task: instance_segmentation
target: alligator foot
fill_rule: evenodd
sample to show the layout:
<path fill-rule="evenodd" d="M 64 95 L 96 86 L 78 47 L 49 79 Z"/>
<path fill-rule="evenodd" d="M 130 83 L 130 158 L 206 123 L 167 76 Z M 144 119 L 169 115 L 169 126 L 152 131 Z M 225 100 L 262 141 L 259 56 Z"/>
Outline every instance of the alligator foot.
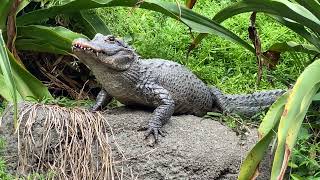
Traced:
<path fill-rule="evenodd" d="M 146 130 L 145 135 L 145 139 L 147 139 L 152 133 L 154 137 L 154 139 L 155 141 L 153 142 L 158 143 L 159 137 L 160 134 L 162 137 L 165 137 L 164 132 L 160 129 L 162 128 L 154 127 L 150 127 Z"/>

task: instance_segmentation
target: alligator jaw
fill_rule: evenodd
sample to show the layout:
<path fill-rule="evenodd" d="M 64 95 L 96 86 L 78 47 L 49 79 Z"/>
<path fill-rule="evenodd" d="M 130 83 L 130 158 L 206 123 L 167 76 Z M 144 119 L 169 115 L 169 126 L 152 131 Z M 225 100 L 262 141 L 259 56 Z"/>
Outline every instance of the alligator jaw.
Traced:
<path fill-rule="evenodd" d="M 80 52 L 91 53 L 96 54 L 97 57 L 100 53 L 101 53 L 108 56 L 112 56 L 118 53 L 119 51 L 120 50 L 116 51 L 109 51 L 111 52 L 103 51 L 103 50 L 92 47 L 89 43 L 84 42 L 80 42 L 76 41 L 72 43 L 72 51 L 75 52 Z"/>
<path fill-rule="evenodd" d="M 99 53 L 104 53 L 100 50 L 98 50 L 94 48 L 87 43 L 79 42 L 75 41 L 77 42 L 73 42 L 72 45 L 72 51 L 75 52 L 84 52 L 88 53 L 89 52 L 97 55 L 97 57 Z"/>

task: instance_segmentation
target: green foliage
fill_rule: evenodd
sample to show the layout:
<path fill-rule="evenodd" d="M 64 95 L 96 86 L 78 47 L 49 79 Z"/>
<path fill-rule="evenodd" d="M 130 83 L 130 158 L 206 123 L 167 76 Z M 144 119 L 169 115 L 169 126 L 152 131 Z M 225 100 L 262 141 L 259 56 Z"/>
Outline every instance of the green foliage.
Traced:
<path fill-rule="evenodd" d="M 292 172 L 291 176 L 292 176 L 299 179 L 311 179 L 320 178 L 320 160 L 318 155 L 316 155 L 320 153 L 320 142 L 318 141 L 319 137 L 318 138 L 316 132 L 312 133 L 312 128 L 310 128 L 310 124 L 308 123 L 304 123 L 301 128 L 299 134 L 296 148 L 293 151 L 293 157 L 288 165 L 292 168 Z"/>
<path fill-rule="evenodd" d="M 53 104 L 58 105 L 62 107 L 83 107 L 88 108 L 92 106 L 94 102 L 90 100 L 75 100 L 65 97 L 58 97 L 54 99 L 45 99 L 38 101 L 40 100 L 32 100 L 38 103 L 49 104 Z"/>
<path fill-rule="evenodd" d="M 15 178 L 7 172 L 6 169 L 5 161 L 0 157 L 0 179 L 3 180 L 11 180 Z"/>
<path fill-rule="evenodd" d="M 22 16 L 17 18 L 17 25 L 21 26 L 33 23 L 38 22 L 46 18 L 53 17 L 61 13 L 74 12 L 74 9 L 80 10 L 92 8 L 103 7 L 117 6 L 138 7 L 159 12 L 169 17 L 171 17 L 185 24 L 190 27 L 193 31 L 205 33 L 215 34 L 240 44 L 247 49 L 253 52 L 255 51 L 249 44 L 227 29 L 215 22 L 203 16 L 175 3 L 171 3 L 155 0 L 147 0 L 143 1 L 135 0 L 124 1 L 112 0 L 103 0 L 99 1 L 93 0 L 76 0 L 78 1 L 63 2 L 62 4 L 55 6 L 51 6 L 51 7 L 33 11 Z"/>
<path fill-rule="evenodd" d="M 252 53 L 243 49 L 242 47 L 217 36 L 211 35 L 202 42 L 199 47 L 195 50 L 186 59 L 186 54 L 190 41 L 190 36 L 187 32 L 188 28 L 161 14 L 141 9 L 133 9 L 131 12 L 124 8 L 104 8 L 96 10 L 105 20 L 113 34 L 120 36 L 130 43 L 143 58 L 153 58 L 157 57 L 176 61 L 187 66 L 199 77 L 208 84 L 212 84 L 229 93 L 246 93 L 266 89 L 278 88 L 282 89 L 286 88 L 280 81 L 274 78 L 275 88 L 268 82 L 265 76 L 259 87 L 256 84 L 256 60 Z M 259 16 L 257 21 L 262 23 L 258 23 L 264 48 L 268 47 L 274 43 L 288 39 L 292 39 L 297 42 L 304 42 L 298 36 L 291 32 L 286 28 L 278 24 L 271 18 L 264 16 Z M 280 79 L 295 79 L 303 70 L 307 62 L 307 56 L 300 54 L 296 55 L 285 53 L 279 65 L 273 74 Z M 247 28 L 249 24 L 248 20 L 249 14 L 243 14 L 226 21 L 222 24 L 245 40 L 247 37 Z M 230 1 L 198 1 L 194 9 L 195 12 L 209 17 L 230 3 Z M 300 57 L 299 62 L 295 61 L 295 56 Z M 274 31 L 278 32 L 275 35 Z"/>
<path fill-rule="evenodd" d="M 1 47 L 0 51 L 1 55 L 1 68 L 2 70 L 0 78 L 4 77 L 3 78 L 4 80 L 1 79 L 0 82 L 6 87 L 0 91 L 0 95 L 7 99 L 6 100 L 10 101 L 14 103 L 15 115 L 15 120 L 17 119 L 17 102 L 28 96 L 42 97 L 44 96 L 51 97 L 50 93 L 47 91 L 46 87 L 21 66 L 6 46 L 4 41 L 2 37 L 2 31 L 0 28 L 0 33 L 1 39 L 0 43 Z M 6 24 L 7 14 L 11 14 L 15 15 L 16 12 L 8 12 L 3 14 L 0 24 Z M 8 8 L 4 11 L 9 11 L 11 5 L 14 5 L 13 1 L 5 1 L 3 5 Z M 13 30 L 9 28 L 7 33 L 12 35 L 11 39 L 15 39 L 15 35 Z M 8 23 L 9 24 L 16 24 L 14 22 Z M 16 127 L 17 125 L 16 121 L 14 124 Z M 23 5 L 28 3 L 23 2 Z M 9 18 L 8 21 L 12 21 Z M 32 88 L 29 88 L 31 84 Z M 10 28 L 15 28 L 14 26 Z M 4 28 L 5 26 L 0 27 Z"/>
<path fill-rule="evenodd" d="M 305 116 L 314 97 L 319 90 L 320 84 L 320 59 L 310 64 L 299 77 L 289 96 L 281 117 L 280 116 L 269 118 L 265 118 L 263 123 L 271 125 L 279 121 L 279 124 L 277 138 L 278 142 L 272 168 L 271 179 L 284 179 L 285 171 L 297 139 L 298 133 Z M 312 54 L 317 54 L 320 50 L 319 46 L 320 38 L 319 34 L 320 24 L 320 19 L 317 17 L 318 13 L 314 13 L 311 3 L 314 6 L 319 5 L 319 3 L 313 0 L 303 3 L 294 3 L 284 0 L 275 1 L 269 0 L 263 0 L 258 2 L 251 0 L 243 0 L 222 10 L 214 17 L 222 21 L 235 15 L 245 12 L 253 11 L 271 14 L 276 20 L 299 34 L 313 45 L 300 45 L 296 43 L 284 42 L 286 43 L 279 43 L 272 46 L 273 49 L 279 52 L 288 51 L 300 51 Z M 254 176 L 257 166 L 257 161 L 251 160 L 247 160 L 243 165 L 238 179 L 250 179 Z M 279 105 L 274 107 L 282 112 L 283 105 Z M 263 148 L 257 151 L 263 153 L 267 149 L 267 145 Z M 254 150 L 253 148 L 246 159 L 251 158 Z M 259 142 L 263 141 L 263 135 L 262 138 Z M 255 146 L 255 147 L 259 146 L 259 143 Z"/>
<path fill-rule="evenodd" d="M 246 158 L 242 164 L 239 174 L 239 179 L 247 179 L 254 176 L 256 168 L 257 168 L 260 162 L 263 158 L 267 150 L 272 139 L 275 135 L 274 130 L 278 126 L 279 122 L 279 118 L 280 118 L 285 105 L 289 94 L 287 92 L 286 94 L 279 98 L 270 108 L 268 112 L 264 118 L 258 130 L 259 134 L 259 139 L 260 139 L 248 154 Z"/>
<path fill-rule="evenodd" d="M 49 172 L 45 174 L 33 173 L 29 175 L 24 179 L 28 180 L 48 180 L 55 179 L 55 175 L 54 172 Z"/>
<path fill-rule="evenodd" d="M 19 50 L 29 50 L 41 52 L 50 52 L 50 53 L 70 55 L 71 53 L 71 44 L 74 39 L 82 37 L 83 38 L 87 38 L 83 34 L 76 33 L 66 28 L 58 26 L 59 27 L 50 27 L 39 25 L 29 25 L 27 26 L 22 26 L 17 28 L 18 32 L 18 37 L 16 41 L 16 45 Z"/>
<path fill-rule="evenodd" d="M 1 156 L 0 159 L 0 179 L 3 180 L 10 180 L 14 179 L 14 177 L 6 171 L 6 167 L 5 162 L 2 158 Z M 1 137 L 0 140 L 0 155 L 3 153 L 1 153 L 2 151 L 5 147 L 5 142 Z"/>
<path fill-rule="evenodd" d="M 7 52 L 7 51 L 4 40 L 3 41 L 2 32 L 0 28 L 0 63 L 1 71 L 3 75 L 3 81 L 5 84 L 5 88 L 7 88 L 9 92 L 3 93 L 10 96 L 6 97 L 14 103 L 14 127 L 17 128 L 17 106 L 18 98 L 20 98 L 16 90 L 16 86 L 13 75 L 12 76 L 12 71 L 9 58 Z"/>
<path fill-rule="evenodd" d="M 110 33 L 108 29 L 98 16 L 87 11 L 86 9 L 109 6 L 120 6 L 139 7 L 156 11 L 178 20 L 187 25 L 194 31 L 206 33 L 213 33 L 238 43 L 247 49 L 253 52 L 253 48 L 249 44 L 227 29 L 211 20 L 175 3 L 162 2 L 157 0 L 143 1 L 142 2 L 137 0 L 125 1 L 105 0 L 101 1 L 89 0 L 91 1 L 78 0 L 74 1 L 55 1 L 53 2 L 41 1 L 41 9 L 28 10 L 24 13 L 20 14 L 16 17 L 17 21 L 17 39 L 16 43 L 18 50 L 29 50 L 62 54 L 67 54 L 70 50 L 70 46 L 72 39 L 82 36 L 60 27 L 49 27 L 37 25 L 31 25 L 34 23 L 46 24 L 48 18 L 54 18 L 56 15 L 69 13 L 68 15 L 72 18 L 78 18 L 85 28 L 90 37 L 97 32 L 101 32 L 106 34 Z M 28 1 L 23 1 L 17 12 L 12 12 L 9 14 L 18 14 L 18 12 L 29 6 L 30 2 Z M 6 16 L 12 1 L 5 3 L 3 15 Z M 51 96 L 49 92 L 45 92 L 45 96 L 36 96 L 36 98 L 40 99 L 44 97 L 50 98 Z M 27 90 L 27 93 L 21 96 L 24 100 L 26 96 L 35 96 L 34 92 L 29 95 Z M 9 33 L 12 37 L 13 40 L 16 35 L 15 32 L 8 29 Z M 44 87 L 40 89 L 43 92 L 48 90 Z M 24 83 L 27 78 L 21 78 Z M 3 96 L 6 95 L 6 92 L 2 92 Z M 18 61 L 11 56 L 14 61 Z M 18 87 L 20 82 L 16 82 Z M 10 24 L 15 24 L 15 22 L 11 22 Z M 4 23 L 5 19 L 0 23 Z"/>
<path fill-rule="evenodd" d="M 77 20 L 83 22 L 80 24 L 84 25 L 83 30 L 90 38 L 93 38 L 96 33 L 100 33 L 105 35 L 110 34 L 111 34 L 110 30 L 108 28 L 101 18 L 92 10 L 83 10 L 72 16 L 76 16 L 78 17 Z"/>

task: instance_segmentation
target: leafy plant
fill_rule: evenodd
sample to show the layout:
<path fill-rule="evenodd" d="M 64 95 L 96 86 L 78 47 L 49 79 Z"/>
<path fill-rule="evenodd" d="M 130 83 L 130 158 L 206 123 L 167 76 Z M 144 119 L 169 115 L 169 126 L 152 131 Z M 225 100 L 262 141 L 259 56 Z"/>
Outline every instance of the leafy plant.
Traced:
<path fill-rule="evenodd" d="M 50 19 L 62 14 L 78 20 L 85 27 L 83 33 L 90 37 L 97 33 L 109 34 L 110 32 L 101 19 L 94 13 L 88 9 L 103 7 L 117 6 L 138 7 L 153 10 L 159 12 L 176 19 L 187 25 L 195 31 L 201 32 L 218 34 L 240 44 L 253 52 L 253 49 L 251 46 L 230 31 L 211 20 L 177 4 L 152 0 L 142 2 L 137 0 L 123 1 L 109 0 L 97 1 L 93 0 L 87 1 L 83 0 L 63 1 L 41 1 L 41 8 L 36 8 L 30 11 L 28 7 L 32 5 L 30 1 L 24 0 L 19 5 L 16 1 L 8 0 L 3 2 L 1 13 L 0 25 L 1 29 L 5 29 L 7 21 L 7 29 L 3 32 L 7 34 L 7 45 L 10 45 L 6 51 L 12 61 L 11 67 L 12 71 L 18 73 L 11 82 L 11 84 L 15 83 L 18 91 L 21 97 L 20 100 L 30 97 L 41 100 L 47 98 L 52 98 L 46 87 L 44 86 L 29 73 L 24 68 L 16 52 L 20 50 L 30 50 L 40 52 L 46 52 L 66 55 L 71 53 L 71 44 L 72 40 L 78 37 L 85 37 L 84 35 L 73 32 L 66 28 L 58 26 L 52 27 L 46 22 Z M 7 88 L 0 91 L 0 95 L 4 97 L 9 101 L 13 101 L 8 96 L 12 89 Z M 0 78 L 0 83 L 5 83 L 7 87 L 11 87 L 8 81 L 4 81 Z M 26 13 L 18 13 L 24 9 Z M 23 68 L 23 74 L 20 73 L 21 68 Z M 5 72 L 4 77 L 7 77 L 7 72 Z"/>
<path fill-rule="evenodd" d="M 292 90 L 282 97 L 272 106 L 260 125 L 259 132 L 260 141 L 253 147 L 243 164 L 239 175 L 239 179 L 251 179 L 258 175 L 256 171 L 259 163 L 262 159 L 263 155 L 267 149 L 272 137 L 277 136 L 272 132 L 278 130 L 277 137 L 278 142 L 272 168 L 271 179 L 281 179 L 285 176 L 285 171 L 297 139 L 298 133 L 305 116 L 314 97 L 319 90 L 320 84 L 320 60 L 316 60 L 308 66 L 298 79 Z M 280 23 L 286 26 L 306 39 L 311 44 L 299 44 L 295 42 L 286 42 L 274 44 L 270 49 L 275 53 L 281 53 L 287 51 L 303 52 L 315 55 L 316 58 L 320 51 L 320 18 L 319 13 L 320 5 L 319 1 L 314 0 L 306 1 L 297 1 L 295 3 L 285 0 L 263 0 L 259 1 L 249 0 L 243 0 L 224 9 L 215 15 L 213 19 L 219 23 L 238 14 L 251 11 L 258 12 L 263 12 L 268 14 Z M 194 40 L 194 45 L 200 42 L 207 34 L 201 34 Z"/>

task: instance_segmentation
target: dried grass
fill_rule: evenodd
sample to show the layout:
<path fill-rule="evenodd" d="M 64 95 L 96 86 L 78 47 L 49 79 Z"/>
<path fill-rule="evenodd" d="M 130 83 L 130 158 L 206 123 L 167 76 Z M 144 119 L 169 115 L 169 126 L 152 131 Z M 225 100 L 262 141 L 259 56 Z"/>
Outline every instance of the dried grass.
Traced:
<path fill-rule="evenodd" d="M 60 107 L 55 105 L 48 105 L 34 104 L 32 105 L 25 105 L 19 116 L 19 123 L 24 124 L 18 131 L 19 137 L 18 141 L 19 163 L 18 167 L 20 172 L 54 172 L 54 179 L 111 179 L 121 179 L 121 173 L 116 172 L 113 167 L 113 163 L 111 147 L 109 143 L 112 139 L 113 147 L 117 147 L 117 151 L 121 153 L 121 150 L 116 146 L 111 127 L 100 113 L 92 113 L 85 109 Z M 43 120 L 40 121 L 38 116 L 42 116 Z"/>

